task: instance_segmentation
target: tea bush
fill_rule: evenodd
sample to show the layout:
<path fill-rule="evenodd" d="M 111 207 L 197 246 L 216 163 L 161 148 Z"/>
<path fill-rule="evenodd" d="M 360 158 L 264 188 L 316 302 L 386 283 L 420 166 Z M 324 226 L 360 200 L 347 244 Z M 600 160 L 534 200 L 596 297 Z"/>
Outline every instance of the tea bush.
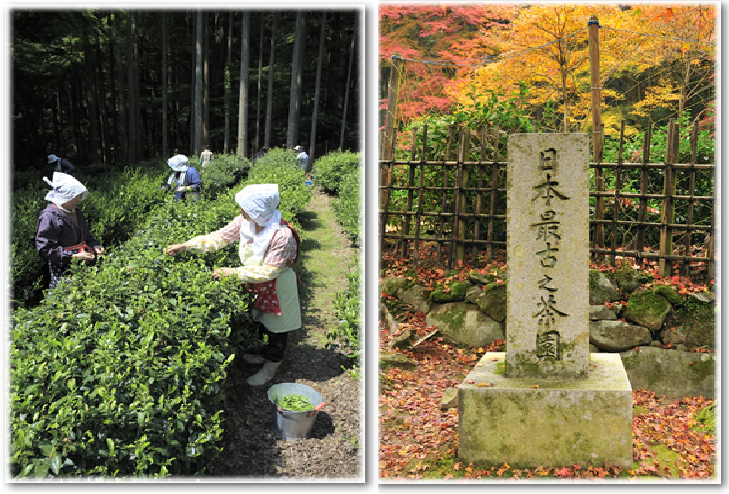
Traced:
<path fill-rule="evenodd" d="M 349 289 L 335 295 L 335 313 L 339 320 L 338 325 L 327 332 L 328 346 L 336 346 L 344 353 L 353 359 L 354 367 L 358 368 L 360 363 L 361 347 L 360 337 L 361 329 L 361 320 L 360 316 L 362 304 L 360 286 L 360 271 L 356 261 L 348 273 Z"/>
<path fill-rule="evenodd" d="M 247 177 L 251 164 L 247 158 L 231 154 L 221 154 L 216 156 L 204 167 L 199 167 L 199 171 L 203 182 L 203 190 L 205 195 L 209 198 L 213 199 L 219 194 L 227 190 Z"/>
<path fill-rule="evenodd" d="M 87 219 L 92 234 L 106 247 L 119 245 L 125 241 L 144 218 L 167 199 L 158 187 L 166 170 L 159 163 L 157 166 L 131 167 L 108 173 L 104 176 L 82 181 L 90 192 L 81 207 Z M 11 262 L 11 273 L 13 288 L 13 298 L 17 304 L 30 299 L 34 299 L 43 287 L 42 278 L 46 261 L 39 256 L 35 247 L 35 238 L 38 216 L 48 203 L 44 198 L 49 190 L 47 183 L 40 181 L 30 183 L 13 193 Z"/>
<path fill-rule="evenodd" d="M 44 298 L 33 310 L 17 309 L 11 317 L 10 377 L 11 472 L 13 476 L 158 476 L 208 473 L 213 461 L 219 454 L 222 435 L 222 401 L 227 367 L 240 347 L 258 342 L 257 332 L 250 330 L 248 291 L 235 279 L 213 280 L 212 273 L 216 267 L 238 265 L 237 249 L 229 248 L 205 255 L 181 254 L 173 258 L 162 253 L 165 246 L 220 228 L 240 213 L 233 195 L 248 183 L 243 183 L 211 200 L 190 203 L 174 202 L 169 196 L 149 213 L 128 241 L 102 256 L 95 267 L 72 267 L 72 275 Z M 303 173 L 293 166 L 268 177 L 259 169 L 255 183 L 278 182 L 291 200 L 281 205 L 287 220 L 303 209 L 310 193 L 303 180 Z M 292 177 L 297 170 L 302 177 L 297 183 Z"/>
<path fill-rule="evenodd" d="M 284 218 L 290 221 L 299 213 L 304 211 L 311 199 L 311 190 L 306 184 L 305 174 L 295 163 L 295 155 L 293 151 L 285 149 L 273 148 L 251 167 L 246 184 L 277 183 L 279 187 L 280 201 L 279 207 Z"/>
<path fill-rule="evenodd" d="M 360 220 L 361 216 L 360 183 L 360 177 L 357 169 L 342 177 L 338 198 L 332 204 L 333 210 L 338 221 L 344 230 L 355 243 L 359 240 L 360 230 L 361 225 Z"/>
<path fill-rule="evenodd" d="M 316 160 L 311 173 L 313 181 L 322 187 L 325 191 L 330 193 L 339 194 L 341 186 L 343 182 L 343 178 L 352 174 L 359 175 L 361 168 L 361 157 L 359 153 L 337 151 L 328 154 Z"/>
<path fill-rule="evenodd" d="M 219 452 L 217 444 L 222 435 L 220 402 L 223 398 L 225 371 L 233 357 L 230 329 L 231 317 L 238 321 L 238 337 L 244 336 L 248 295 L 235 279 L 214 280 L 211 273 L 216 266 L 233 264 L 237 255 L 231 248 L 206 256 L 182 255 L 174 259 L 162 253 L 166 245 L 221 227 L 221 205 L 202 202 L 188 205 L 165 203 L 123 247 L 102 258 L 98 266 L 72 270 L 74 275 L 54 290 L 33 310 L 18 309 L 13 316 L 11 332 L 11 467 L 13 475 L 108 475 L 112 476 L 190 474 L 205 472 Z"/>

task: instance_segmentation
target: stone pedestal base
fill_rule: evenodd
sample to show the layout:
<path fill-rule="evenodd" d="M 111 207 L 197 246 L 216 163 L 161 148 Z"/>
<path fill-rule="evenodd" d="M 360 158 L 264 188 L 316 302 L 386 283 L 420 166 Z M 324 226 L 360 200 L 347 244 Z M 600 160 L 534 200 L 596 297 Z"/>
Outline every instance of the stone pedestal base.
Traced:
<path fill-rule="evenodd" d="M 479 467 L 501 466 L 506 461 L 512 468 L 557 467 L 579 464 L 586 466 L 619 466 L 624 469 L 632 468 L 632 389 L 618 354 L 590 354 L 589 378 L 566 380 L 526 378 L 509 378 L 504 375 L 505 352 L 486 353 L 459 387 L 459 459 L 466 464 L 472 463 Z"/>

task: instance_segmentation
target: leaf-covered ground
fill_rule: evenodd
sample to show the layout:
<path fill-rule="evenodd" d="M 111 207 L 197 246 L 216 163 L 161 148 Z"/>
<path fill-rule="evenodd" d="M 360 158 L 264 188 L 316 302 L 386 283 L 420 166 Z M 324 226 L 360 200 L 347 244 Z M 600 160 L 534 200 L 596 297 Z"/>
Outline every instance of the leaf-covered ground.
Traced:
<path fill-rule="evenodd" d="M 413 368 L 381 366 L 379 373 L 379 404 L 378 425 L 379 439 L 378 466 L 380 478 L 384 480 L 407 479 L 497 479 L 501 477 L 512 479 L 567 478 L 576 479 L 629 479 L 638 478 L 650 480 L 713 479 L 717 457 L 717 441 L 713 431 L 698 417 L 701 410 L 713 405 L 713 400 L 701 397 L 686 397 L 670 400 L 646 390 L 633 390 L 633 467 L 629 469 L 584 465 L 545 465 L 532 469 L 513 469 L 505 460 L 502 465 L 488 469 L 477 469 L 458 461 L 458 408 L 440 410 L 443 393 L 450 388 L 457 388 L 485 352 L 502 350 L 503 342 L 499 341 L 491 347 L 464 349 L 450 345 L 436 334 L 410 349 L 398 351 L 417 363 Z M 449 279 L 461 278 L 472 268 L 463 265 L 448 273 L 423 263 L 418 270 L 413 270 L 399 259 L 384 257 L 382 275 L 407 277 L 425 286 L 431 286 Z M 379 333 L 380 353 L 395 352 L 387 346 L 395 335 L 409 328 L 421 337 L 432 333 L 435 328 L 425 326 L 425 314 L 416 312 L 381 293 L 381 299 L 398 320 L 398 333 L 392 334 L 381 325 Z M 484 268 L 488 273 L 501 278 L 506 267 L 501 263 L 493 263 Z"/>

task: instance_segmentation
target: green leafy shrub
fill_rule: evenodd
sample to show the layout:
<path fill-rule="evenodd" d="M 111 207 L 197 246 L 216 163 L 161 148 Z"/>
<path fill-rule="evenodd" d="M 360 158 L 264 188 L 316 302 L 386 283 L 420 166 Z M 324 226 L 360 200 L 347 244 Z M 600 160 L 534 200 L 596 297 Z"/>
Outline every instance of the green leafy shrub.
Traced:
<path fill-rule="evenodd" d="M 279 207 L 285 219 L 289 219 L 304 211 L 311 199 L 311 189 L 305 183 L 305 174 L 295 163 L 295 154 L 291 150 L 276 148 L 271 150 L 251 167 L 248 178 L 245 184 L 275 183 L 279 185 L 280 203 Z"/>
<path fill-rule="evenodd" d="M 89 224 L 92 234 L 106 247 L 119 245 L 126 241 L 147 215 L 165 201 L 171 201 L 171 196 L 162 194 L 158 189 L 167 167 L 156 162 L 156 166 L 130 167 L 108 173 L 102 177 L 90 178 L 82 181 L 90 192 L 81 206 Z M 44 198 L 50 188 L 41 180 L 29 184 L 13 194 L 12 224 L 11 271 L 13 290 L 13 299 L 19 304 L 36 298 L 42 286 L 42 279 L 45 262 L 38 254 L 35 248 L 35 237 L 39 213 L 48 205 Z"/>
<path fill-rule="evenodd" d="M 360 283 L 360 272 L 356 263 L 348 273 L 349 288 L 342 292 L 336 294 L 336 298 L 335 305 L 336 315 L 340 320 L 338 326 L 327 333 L 327 339 L 330 341 L 329 346 L 337 345 L 345 353 L 356 361 L 356 366 L 359 362 L 359 358 L 361 349 L 360 344 L 361 318 L 360 320 L 361 306 Z"/>
<path fill-rule="evenodd" d="M 221 154 L 216 156 L 204 167 L 200 167 L 199 171 L 203 182 L 203 189 L 205 194 L 212 198 L 225 191 L 242 180 L 247 177 L 251 164 L 247 158 L 231 154 Z"/>
<path fill-rule="evenodd" d="M 360 200 L 360 178 L 358 170 L 353 170 L 342 177 L 338 198 L 333 202 L 332 207 L 338 221 L 342 226 L 343 229 L 356 243 L 359 238 L 361 225 L 360 220 L 361 215 Z"/>
<path fill-rule="evenodd" d="M 108 475 L 113 476 L 187 474 L 206 472 L 221 449 L 217 445 L 222 436 L 221 406 L 226 370 L 233 357 L 234 347 L 231 341 L 231 318 L 245 321 L 249 296 L 236 279 L 213 280 L 212 272 L 216 266 L 233 264 L 237 253 L 230 248 L 205 256 L 180 255 L 174 259 L 162 253 L 165 246 L 214 229 L 222 225 L 228 205 L 202 202 L 184 205 L 165 203 L 122 248 L 104 257 L 97 266 L 73 270 L 73 276 L 56 288 L 33 310 L 18 309 L 13 316 L 11 331 L 11 471 L 15 476 L 78 475 Z M 245 334 L 245 327 L 238 326 L 236 332 Z"/>
<path fill-rule="evenodd" d="M 337 151 L 326 155 L 318 159 L 312 169 L 312 179 L 326 191 L 330 193 L 339 194 L 343 178 L 353 174 L 358 176 L 361 168 L 361 155 L 358 153 Z"/>
<path fill-rule="evenodd" d="M 181 254 L 173 258 L 162 253 L 166 246 L 221 228 L 240 213 L 233 196 L 248 183 L 240 183 L 212 200 L 205 198 L 198 202 L 173 202 L 170 196 L 146 210 L 143 201 L 124 203 L 126 208 L 146 211 L 128 240 L 117 248 L 110 249 L 94 267 L 71 266 L 71 275 L 32 310 L 16 308 L 11 319 L 10 467 L 12 476 L 156 476 L 197 474 L 209 471 L 220 450 L 223 428 L 222 406 L 227 368 L 239 348 L 260 342 L 250 323 L 248 292 L 235 277 L 215 281 L 211 274 L 217 267 L 239 265 L 237 249 L 226 248 L 206 255 Z M 291 219 L 302 210 L 311 193 L 303 181 L 303 173 L 294 166 L 281 170 L 269 165 L 269 177 L 260 168 L 255 183 L 278 183 L 291 199 L 282 208 Z M 123 195 L 144 195 L 153 175 L 136 176 Z"/>

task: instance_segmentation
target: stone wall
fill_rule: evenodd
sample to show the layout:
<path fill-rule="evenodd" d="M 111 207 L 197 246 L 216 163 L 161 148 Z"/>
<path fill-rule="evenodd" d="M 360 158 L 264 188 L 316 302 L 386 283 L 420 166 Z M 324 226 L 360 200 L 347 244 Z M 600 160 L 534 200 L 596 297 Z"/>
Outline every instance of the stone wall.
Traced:
<path fill-rule="evenodd" d="M 681 295 L 670 285 L 649 285 L 637 271 L 625 267 L 610 276 L 596 270 L 590 270 L 589 311 L 590 353 L 620 353 L 633 388 L 646 388 L 666 396 L 714 396 L 716 353 L 698 353 L 688 350 L 705 349 L 711 352 L 715 347 L 714 320 L 715 294 L 706 292 Z M 506 316 L 506 282 L 473 270 L 465 282 L 453 282 L 430 291 L 403 278 L 386 278 L 381 281 L 381 291 L 420 312 L 426 313 L 426 325 L 437 327 L 441 335 L 452 343 L 466 347 L 484 347 L 498 340 L 505 340 L 508 323 Z M 386 307 L 381 306 L 382 320 L 388 324 L 392 333 L 398 332 L 397 318 Z M 413 343 L 414 335 L 406 333 L 393 340 L 394 346 L 407 346 Z"/>

